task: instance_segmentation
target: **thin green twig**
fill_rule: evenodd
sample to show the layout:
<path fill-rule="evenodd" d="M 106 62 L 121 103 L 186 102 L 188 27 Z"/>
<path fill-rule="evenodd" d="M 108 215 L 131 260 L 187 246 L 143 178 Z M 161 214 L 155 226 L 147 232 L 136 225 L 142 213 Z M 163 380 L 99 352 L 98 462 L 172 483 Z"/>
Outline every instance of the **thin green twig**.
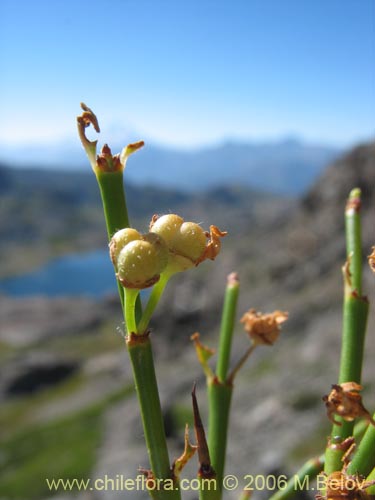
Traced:
<path fill-rule="evenodd" d="M 127 331 L 129 335 L 133 333 L 138 333 L 137 328 L 135 314 L 135 305 L 140 291 L 137 289 L 133 289 L 125 288 L 125 304 L 124 308 L 125 312 L 125 319 Z"/>
<path fill-rule="evenodd" d="M 227 375 L 230 359 L 232 341 L 239 291 L 239 281 L 236 273 L 232 273 L 228 277 L 224 301 L 222 317 L 219 343 L 217 365 L 216 374 L 220 382 L 225 382 Z"/>
<path fill-rule="evenodd" d="M 370 481 L 375 481 L 375 466 L 369 475 L 368 474 L 367 480 Z M 369 488 L 367 489 L 367 493 L 371 495 L 375 495 L 375 484 Z"/>
<path fill-rule="evenodd" d="M 141 415 L 145 437 L 152 473 L 157 480 L 171 480 L 171 471 L 163 420 L 156 378 L 151 344 L 149 336 L 147 335 L 129 335 L 127 339 L 127 346 L 132 364 L 135 382 L 141 411 Z M 179 500 L 181 497 L 179 489 L 175 489 L 172 491 L 163 491 L 153 492 L 152 497 L 158 499 Z"/>
<path fill-rule="evenodd" d="M 358 473 L 364 476 L 369 475 L 375 466 L 375 427 L 370 424 L 367 429 L 361 441 L 358 446 L 353 458 L 348 467 L 347 472 L 349 474 L 354 474 Z"/>
<path fill-rule="evenodd" d="M 227 381 L 227 376 L 230 358 L 232 341 L 239 290 L 239 281 L 236 273 L 233 273 L 228 276 L 225 294 L 221 325 L 217 365 L 216 372 L 216 376 L 207 378 L 207 383 L 209 407 L 209 426 L 208 441 L 212 465 L 216 473 L 217 481 L 217 485 L 221 496 L 225 462 L 230 408 L 233 389 L 232 383 Z"/>
<path fill-rule="evenodd" d="M 230 373 L 227 379 L 227 383 L 233 384 L 233 382 L 237 374 L 244 365 L 257 346 L 257 344 L 251 344 L 247 350 L 236 364 Z"/>
<path fill-rule="evenodd" d="M 164 291 L 165 287 L 169 280 L 169 276 L 164 273 L 162 273 L 159 280 L 153 287 L 139 323 L 138 326 L 138 330 L 141 334 L 146 332 L 149 322 L 156 307 Z"/>
<path fill-rule="evenodd" d="M 360 384 L 362 368 L 364 344 L 368 312 L 368 300 L 362 296 L 362 256 L 360 211 L 361 205 L 359 189 L 355 189 L 350 192 L 345 211 L 347 252 L 347 264 L 344 268 L 344 280 L 343 329 L 339 379 L 339 383 L 354 382 Z M 327 446 L 325 461 L 325 472 L 329 474 L 342 468 L 342 461 L 343 451 Z M 334 424 L 331 433 L 331 437 L 345 439 L 353 434 L 354 423 L 345 421 L 341 417 L 337 417 L 341 425 Z"/>

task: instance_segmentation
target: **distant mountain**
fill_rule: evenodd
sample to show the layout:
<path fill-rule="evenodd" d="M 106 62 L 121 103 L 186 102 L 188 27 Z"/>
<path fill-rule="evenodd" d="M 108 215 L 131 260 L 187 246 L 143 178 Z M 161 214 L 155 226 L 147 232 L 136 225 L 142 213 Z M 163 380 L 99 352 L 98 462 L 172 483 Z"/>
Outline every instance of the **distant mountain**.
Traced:
<path fill-rule="evenodd" d="M 266 191 L 290 194 L 298 194 L 306 190 L 329 162 L 338 154 L 337 150 L 328 147 L 307 145 L 301 142 L 290 140 L 276 143 L 242 143 L 230 142 L 215 147 L 189 152 L 171 151 L 154 148 L 146 149 L 135 158 L 129 166 L 128 175 L 136 182 L 155 182 L 172 187 L 183 186 L 184 189 L 196 189 L 200 190 L 219 185 L 237 183 Z"/>
<path fill-rule="evenodd" d="M 346 200 L 351 190 L 357 187 L 361 189 L 362 210 L 361 208 L 363 256 L 369 255 L 375 242 L 374 230 L 375 184 L 375 141 L 354 148 L 330 164 L 306 194 L 298 200 L 292 210 L 284 220 L 278 222 L 272 228 L 264 226 L 256 238 L 252 235 L 251 240 L 243 239 L 239 255 L 244 254 L 250 246 L 256 258 L 263 261 L 269 281 L 276 287 L 281 283 L 285 292 L 303 291 L 301 299 L 305 299 L 311 292 L 311 301 L 318 307 L 325 307 L 342 297 L 341 267 L 345 260 L 345 219 L 344 215 Z M 364 276 L 371 280 L 368 286 L 373 286 L 373 278 L 367 265 L 364 268 Z M 277 248 L 277 252 L 268 253 L 269 263 L 266 263 L 265 248 Z M 265 281 L 264 268 L 258 280 Z M 248 281 L 254 283 L 254 269 Z"/>
<path fill-rule="evenodd" d="M 127 168 L 127 175 L 130 181 L 138 185 L 148 184 L 187 191 L 201 191 L 221 185 L 239 184 L 270 192 L 297 195 L 306 191 L 326 166 L 339 154 L 339 150 L 329 146 L 309 144 L 293 138 L 275 142 L 229 142 L 218 145 L 190 151 L 168 149 L 152 145 L 146 147 L 132 157 Z M 37 146 L 14 150 L 9 147 L 3 147 L 0 159 L 5 163 L 22 167 L 29 166 L 41 168 L 87 169 L 84 152 L 78 143 L 63 143 L 42 148 Z M 112 147 L 113 152 L 120 151 L 121 147 Z"/>

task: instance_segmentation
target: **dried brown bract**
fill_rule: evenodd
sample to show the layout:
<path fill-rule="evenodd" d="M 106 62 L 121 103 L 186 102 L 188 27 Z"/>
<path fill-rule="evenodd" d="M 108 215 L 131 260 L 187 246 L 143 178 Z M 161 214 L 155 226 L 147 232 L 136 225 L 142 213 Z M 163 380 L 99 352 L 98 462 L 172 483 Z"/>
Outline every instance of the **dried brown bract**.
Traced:
<path fill-rule="evenodd" d="M 207 244 L 205 251 L 198 263 L 203 261 L 207 259 L 214 260 L 220 252 L 221 248 L 221 243 L 220 239 L 228 234 L 226 231 L 221 231 L 216 225 L 210 225 L 210 231 L 205 233 L 209 240 Z"/>
<path fill-rule="evenodd" d="M 368 481 L 360 475 L 348 475 L 342 471 L 336 471 L 326 477 L 325 484 L 325 493 L 323 497 L 321 494 L 316 495 L 316 500 L 366 500 L 372 498 L 364 491 L 375 483 L 375 481 Z"/>
<path fill-rule="evenodd" d="M 79 117 L 77 117 L 77 122 L 84 128 L 88 127 L 91 123 L 92 124 L 96 132 L 100 132 L 100 129 L 97 117 L 94 113 L 88 106 L 83 103 L 81 103 L 81 108 L 83 111 L 82 115 Z"/>
<path fill-rule="evenodd" d="M 173 462 L 172 469 L 174 478 L 178 478 L 181 472 L 188 462 L 196 452 L 198 447 L 190 443 L 189 436 L 188 423 L 185 427 L 184 442 L 184 451 L 182 455 Z"/>
<path fill-rule="evenodd" d="M 203 369 L 207 377 L 211 378 L 215 376 L 214 375 L 208 363 L 211 356 L 215 354 L 215 350 L 208 347 L 201 343 L 200 339 L 200 335 L 197 331 L 189 338 L 194 342 L 194 346 L 196 351 L 197 358 Z"/>
<path fill-rule="evenodd" d="M 97 148 L 97 140 L 91 141 L 87 138 L 85 129 L 91 125 L 97 133 L 100 133 L 100 129 L 97 117 L 91 109 L 85 104 L 81 102 L 81 107 L 83 111 L 81 115 L 77 117 L 77 124 L 79 136 L 90 162 L 94 172 L 96 175 L 101 172 L 121 172 L 125 167 L 127 159 L 132 153 L 144 146 L 144 142 L 142 141 L 130 144 L 123 149 L 122 152 L 112 156 L 111 150 L 107 144 L 103 146 L 99 155 L 96 154 Z"/>
<path fill-rule="evenodd" d="M 109 146 L 106 143 L 102 148 L 100 153 L 97 157 L 97 165 L 99 169 L 103 172 L 121 171 L 123 168 L 120 161 L 120 154 L 113 155 Z"/>
<path fill-rule="evenodd" d="M 369 265 L 371 269 L 375 274 L 375 246 L 373 247 L 372 248 L 372 252 L 368 257 L 368 258 Z"/>
<path fill-rule="evenodd" d="M 353 436 L 343 439 L 338 436 L 337 435 L 334 439 L 330 436 L 328 439 L 328 447 L 333 450 L 338 450 L 342 451 L 346 453 L 350 450 L 352 450 L 355 445 L 355 439 Z"/>
<path fill-rule="evenodd" d="M 194 421 L 194 425 L 196 438 L 199 464 L 198 477 L 203 478 L 210 479 L 216 477 L 216 473 L 212 467 L 211 462 L 210 455 L 206 439 L 205 430 L 201 418 L 197 400 L 196 395 L 196 385 L 195 383 L 192 392 L 192 398 Z"/>
<path fill-rule="evenodd" d="M 285 312 L 277 310 L 272 313 L 264 314 L 253 309 L 249 309 L 242 317 L 240 321 L 244 324 L 244 329 L 252 340 L 254 345 L 273 345 L 278 338 L 281 330 L 281 324 L 285 322 L 288 318 L 288 312 Z"/>
<path fill-rule="evenodd" d="M 356 214 L 360 213 L 362 204 L 361 199 L 361 190 L 358 188 L 354 188 L 351 192 L 347 201 L 346 206 L 346 214 L 348 214 L 352 213 Z"/>
<path fill-rule="evenodd" d="M 339 385 L 337 384 L 332 385 L 332 389 L 329 395 L 323 397 L 327 410 L 327 417 L 334 423 L 341 426 L 342 424 L 334 419 L 332 415 L 337 415 L 341 417 L 346 421 L 353 421 L 355 418 L 362 417 L 366 418 L 371 424 L 375 426 L 375 422 L 368 411 L 364 408 L 362 401 L 362 396 L 358 393 L 362 390 L 362 386 L 354 382 L 347 382 Z"/>

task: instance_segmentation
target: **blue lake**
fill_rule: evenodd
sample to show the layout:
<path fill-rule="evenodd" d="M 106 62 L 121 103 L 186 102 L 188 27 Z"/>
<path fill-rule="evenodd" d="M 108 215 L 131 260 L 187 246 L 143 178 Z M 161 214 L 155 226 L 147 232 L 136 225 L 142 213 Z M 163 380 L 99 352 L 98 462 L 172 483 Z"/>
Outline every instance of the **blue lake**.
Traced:
<path fill-rule="evenodd" d="M 0 280 L 0 293 L 4 293 L 11 296 L 16 296 L 45 295 L 50 296 L 73 295 L 85 295 L 95 297 L 100 297 L 106 294 L 112 293 L 116 293 L 117 287 L 112 265 L 109 258 L 108 250 L 98 250 L 93 252 L 78 254 L 73 254 L 52 260 L 48 263 L 30 273 L 11 278 Z"/>

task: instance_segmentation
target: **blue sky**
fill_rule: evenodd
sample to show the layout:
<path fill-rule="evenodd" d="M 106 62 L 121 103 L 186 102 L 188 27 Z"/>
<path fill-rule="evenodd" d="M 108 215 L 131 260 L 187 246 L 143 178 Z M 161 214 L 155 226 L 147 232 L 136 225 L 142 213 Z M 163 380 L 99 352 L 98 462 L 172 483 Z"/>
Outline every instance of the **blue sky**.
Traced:
<path fill-rule="evenodd" d="M 98 114 L 104 133 L 129 135 L 124 141 L 140 138 L 175 147 L 195 147 L 227 139 L 252 140 L 269 140 L 296 134 L 307 140 L 345 146 L 375 136 L 375 0 L 181 0 L 109 0 L 105 1 L 85 0 L 2 0 L 0 11 L 0 32 L 2 75 L 0 79 L 0 143 L 11 145 L 34 143 L 41 144 L 75 139 L 75 117 L 79 111 L 79 102 L 83 100 Z"/>

